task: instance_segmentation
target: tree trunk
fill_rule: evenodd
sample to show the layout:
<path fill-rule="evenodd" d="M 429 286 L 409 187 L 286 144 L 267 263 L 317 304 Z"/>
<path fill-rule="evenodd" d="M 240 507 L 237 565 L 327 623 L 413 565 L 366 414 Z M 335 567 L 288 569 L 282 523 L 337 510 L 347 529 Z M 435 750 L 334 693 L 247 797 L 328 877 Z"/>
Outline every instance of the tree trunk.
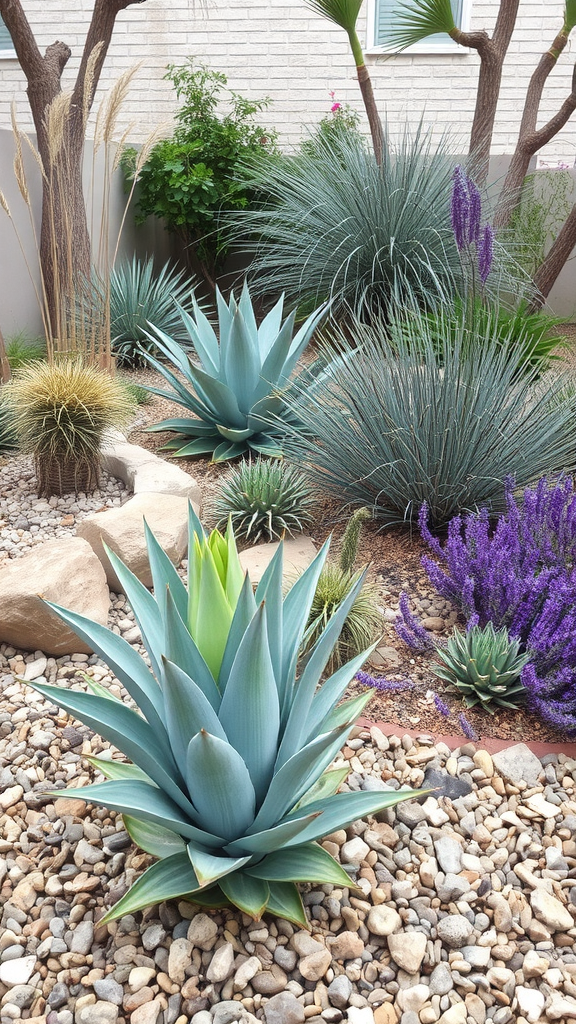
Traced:
<path fill-rule="evenodd" d="M 531 302 L 531 312 L 540 309 L 545 301 L 576 244 L 576 204 L 575 204 L 546 257 L 534 276 L 534 283 L 538 291 L 537 297 Z"/>
<path fill-rule="evenodd" d="M 375 100 L 370 77 L 367 67 L 363 64 L 357 66 L 356 70 L 359 84 L 368 119 L 376 162 L 379 166 L 382 164 L 384 140 L 382 125 Z"/>
<path fill-rule="evenodd" d="M 572 94 L 574 101 L 571 106 L 571 97 L 563 104 L 561 109 L 542 130 L 537 131 L 536 127 L 544 86 L 568 40 L 566 33 L 562 30 L 556 37 L 550 49 L 543 54 L 531 78 L 527 91 L 517 144 L 502 188 L 494 220 L 495 229 L 500 229 L 507 226 L 520 200 L 522 186 L 527 173 L 532 156 L 562 128 L 576 107 L 576 98 L 573 73 Z"/>
<path fill-rule="evenodd" d="M 40 242 L 40 263 L 44 288 L 47 319 L 53 335 L 63 329 L 59 312 L 70 298 L 70 290 L 81 278 L 90 274 L 90 243 L 82 184 L 82 166 L 86 121 L 91 108 L 105 58 L 107 54 L 117 14 L 132 2 L 140 3 L 145 0 L 94 0 L 94 6 L 70 103 L 63 111 L 64 121 L 61 144 L 57 153 L 50 152 L 50 141 L 46 128 L 47 109 L 61 93 L 61 79 L 63 71 L 71 56 L 71 49 L 60 40 L 50 45 L 42 57 L 20 0 L 0 0 L 0 14 L 11 36 L 18 59 L 27 81 L 27 92 L 44 169 Z"/>

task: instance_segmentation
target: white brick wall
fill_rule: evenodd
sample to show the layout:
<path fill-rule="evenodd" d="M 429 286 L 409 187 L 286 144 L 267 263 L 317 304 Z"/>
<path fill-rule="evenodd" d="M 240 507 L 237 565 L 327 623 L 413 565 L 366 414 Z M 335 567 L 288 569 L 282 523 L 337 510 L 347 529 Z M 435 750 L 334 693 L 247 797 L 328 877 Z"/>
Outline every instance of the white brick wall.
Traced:
<path fill-rule="evenodd" d="M 268 94 L 273 102 L 261 120 L 279 130 L 282 144 L 294 146 L 306 128 L 330 110 L 329 90 L 334 90 L 338 99 L 362 111 L 352 58 L 344 32 L 310 11 L 303 2 L 284 0 L 147 0 L 120 13 L 103 75 L 104 88 L 122 71 L 137 61 L 144 61 L 123 114 L 125 124 L 135 120 L 134 139 L 145 136 L 153 124 L 168 118 L 175 102 L 170 84 L 163 81 L 165 65 L 194 55 L 227 74 L 231 87 L 254 99 Z M 367 56 L 379 107 L 386 111 L 393 131 L 407 120 L 415 125 L 421 117 L 439 133 L 448 128 L 455 131 L 465 150 L 475 97 L 478 63 L 477 55 L 460 52 L 452 56 L 417 54 L 389 57 Z M 544 5 L 538 0 L 521 0 L 519 21 L 511 43 L 494 138 L 494 153 L 512 151 L 527 83 L 540 54 L 551 43 L 561 24 L 563 3 L 552 0 Z M 60 37 L 74 50 L 63 80 L 71 85 L 93 0 L 22 0 L 41 48 Z M 30 125 L 22 74 L 16 60 L 0 60 L 0 128 L 9 126 L 10 102 L 15 98 L 20 122 Z M 571 57 L 565 52 L 547 85 L 540 123 L 551 115 L 570 91 Z M 550 162 L 561 158 L 572 164 L 576 155 L 576 117 L 542 155 Z M 471 25 L 491 30 L 499 4 L 492 0 L 474 0 Z M 365 15 L 361 14 L 359 26 L 361 39 L 366 37 Z"/>

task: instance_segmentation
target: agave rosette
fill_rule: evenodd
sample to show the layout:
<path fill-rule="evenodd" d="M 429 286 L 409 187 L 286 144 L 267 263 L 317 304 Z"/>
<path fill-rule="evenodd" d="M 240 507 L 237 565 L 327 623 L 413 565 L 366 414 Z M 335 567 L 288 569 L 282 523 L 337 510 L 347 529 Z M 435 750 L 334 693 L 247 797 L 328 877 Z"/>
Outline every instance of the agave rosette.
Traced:
<path fill-rule="evenodd" d="M 124 639 L 79 614 L 49 605 L 104 659 L 137 704 L 139 713 L 112 696 L 103 686 L 90 679 L 88 694 L 37 683 L 34 688 L 117 746 L 133 763 L 92 759 L 108 780 L 66 794 L 122 813 L 131 838 L 157 860 L 106 915 L 106 922 L 169 898 L 185 898 L 207 907 L 231 903 L 256 919 L 266 910 L 308 927 L 296 882 L 351 884 L 347 873 L 317 842 L 321 837 L 357 819 L 417 795 L 414 791 L 337 792 L 348 771 L 328 769 L 371 694 L 339 701 L 369 652 L 365 652 L 318 684 L 361 581 L 352 589 L 327 625 L 305 663 L 299 666 L 299 654 L 314 593 L 327 552 L 327 543 L 283 598 L 281 545 L 255 591 L 241 569 L 232 530 L 207 536 L 190 510 L 189 590 L 150 531 L 146 531 L 154 588 L 154 597 L 112 552 L 108 553 L 138 621 L 152 669 Z"/>
<path fill-rule="evenodd" d="M 456 687 L 463 696 L 465 705 L 469 707 L 480 705 L 491 713 L 498 706 L 515 709 L 525 696 L 526 691 L 520 677 L 523 668 L 530 659 L 529 653 L 519 653 L 520 640 L 510 638 L 506 627 L 496 632 L 490 621 L 485 627 L 475 626 L 464 633 L 456 630 L 444 647 L 438 647 L 436 653 L 441 663 L 432 665 L 433 672 L 440 678 Z"/>
<path fill-rule="evenodd" d="M 157 369 L 171 386 L 172 391 L 150 387 L 150 391 L 183 406 L 192 413 L 192 417 L 167 419 L 147 429 L 154 431 L 174 431 L 177 436 L 162 446 L 180 458 L 210 453 L 215 462 L 236 458 L 248 451 L 275 456 L 282 455 L 281 417 L 286 410 L 281 393 L 326 309 L 324 305 L 311 314 L 293 337 L 295 310 L 282 323 L 283 301 L 282 297 L 258 326 L 246 284 L 238 301 L 231 293 L 228 305 L 217 290 L 218 334 L 193 298 L 194 317 L 180 306 L 180 314 L 200 364 L 194 362 L 177 342 L 156 326 L 149 336 L 157 345 L 172 368 L 148 355 L 148 362 Z"/>

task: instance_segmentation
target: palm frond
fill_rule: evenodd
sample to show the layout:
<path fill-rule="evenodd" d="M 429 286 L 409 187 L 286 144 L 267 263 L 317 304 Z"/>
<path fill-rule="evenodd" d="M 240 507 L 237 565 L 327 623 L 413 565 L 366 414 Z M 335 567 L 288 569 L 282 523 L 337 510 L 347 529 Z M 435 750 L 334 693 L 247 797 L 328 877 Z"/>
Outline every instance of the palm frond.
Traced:
<path fill-rule="evenodd" d="M 418 4 L 400 3 L 396 5 L 392 13 L 390 23 L 383 42 L 385 49 L 397 52 L 418 43 L 432 35 L 440 33 L 451 35 L 457 28 L 452 7 L 451 0 L 419 0 Z"/>
<path fill-rule="evenodd" d="M 307 6 L 323 17 L 331 21 L 349 33 L 354 30 L 360 9 L 362 4 L 362 0 L 305 0 Z"/>

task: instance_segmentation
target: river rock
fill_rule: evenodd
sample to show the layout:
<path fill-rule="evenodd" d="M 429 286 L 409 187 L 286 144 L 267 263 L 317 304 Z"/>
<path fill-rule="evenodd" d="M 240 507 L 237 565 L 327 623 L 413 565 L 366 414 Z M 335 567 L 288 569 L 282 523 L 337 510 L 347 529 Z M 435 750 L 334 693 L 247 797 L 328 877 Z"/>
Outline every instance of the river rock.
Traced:
<path fill-rule="evenodd" d="M 409 974 L 415 974 L 419 971 L 426 949 L 426 936 L 420 932 L 403 932 L 396 935 L 392 934 L 388 936 L 388 947 L 391 955 L 398 966 Z"/>
<path fill-rule="evenodd" d="M 555 897 L 548 893 L 543 888 L 538 888 L 533 891 L 530 896 L 530 903 L 536 917 L 553 931 L 561 931 L 573 927 L 575 923 L 574 919 L 565 906 Z"/>
<path fill-rule="evenodd" d="M 513 784 L 524 781 L 530 787 L 535 785 L 543 771 L 542 764 L 538 758 L 525 743 L 518 743 L 492 755 L 492 761 L 497 772 L 507 781 Z"/>

